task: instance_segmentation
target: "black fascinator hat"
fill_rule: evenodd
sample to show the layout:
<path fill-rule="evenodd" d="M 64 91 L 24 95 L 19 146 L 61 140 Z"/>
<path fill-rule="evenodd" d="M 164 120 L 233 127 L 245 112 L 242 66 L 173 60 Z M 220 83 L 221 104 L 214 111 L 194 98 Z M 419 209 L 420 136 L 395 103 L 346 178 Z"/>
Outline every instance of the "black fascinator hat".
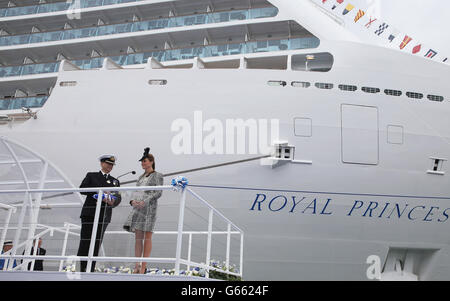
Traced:
<path fill-rule="evenodd" d="M 138 161 L 142 161 L 146 158 L 148 158 L 149 153 L 150 149 L 151 148 L 147 147 L 144 149 L 144 152 L 142 158 Z"/>
<path fill-rule="evenodd" d="M 150 149 L 151 148 L 147 147 L 144 150 L 144 152 L 142 158 L 138 161 L 144 161 L 142 160 L 149 159 L 152 163 L 153 161 L 152 168 L 155 169 L 155 160 L 153 155 L 149 153 Z"/>

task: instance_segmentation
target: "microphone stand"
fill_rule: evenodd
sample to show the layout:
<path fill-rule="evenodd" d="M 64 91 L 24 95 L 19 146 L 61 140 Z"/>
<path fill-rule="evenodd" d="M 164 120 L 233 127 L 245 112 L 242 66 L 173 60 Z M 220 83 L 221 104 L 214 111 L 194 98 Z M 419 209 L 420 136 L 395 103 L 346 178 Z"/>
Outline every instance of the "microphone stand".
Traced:
<path fill-rule="evenodd" d="M 132 171 L 125 173 L 117 177 L 118 180 L 119 178 L 124 176 L 130 174 L 130 173 L 134 175 L 135 173 L 136 175 L 136 171 Z"/>

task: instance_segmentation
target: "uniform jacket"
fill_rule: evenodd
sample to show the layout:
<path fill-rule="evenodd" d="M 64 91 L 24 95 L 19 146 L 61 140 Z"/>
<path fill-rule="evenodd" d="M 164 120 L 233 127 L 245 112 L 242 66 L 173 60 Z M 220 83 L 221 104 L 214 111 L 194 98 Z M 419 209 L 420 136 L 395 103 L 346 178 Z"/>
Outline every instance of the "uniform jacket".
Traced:
<path fill-rule="evenodd" d="M 101 171 L 97 172 L 89 172 L 83 180 L 79 188 L 102 187 L 119 187 L 120 183 L 117 179 L 109 175 L 108 180 L 106 180 Z M 81 218 L 85 217 L 89 217 L 94 218 L 96 209 L 97 199 L 93 197 L 98 192 L 82 192 L 80 193 L 86 195 L 86 199 L 83 206 L 81 213 Z M 103 222 L 108 223 L 111 221 L 112 212 L 112 208 L 113 208 L 119 205 L 121 201 L 121 195 L 116 191 L 113 195 L 117 198 L 113 206 L 109 205 L 102 201 L 99 222 Z M 110 189 L 105 189 L 105 191 L 114 192 L 114 190 Z"/>
<path fill-rule="evenodd" d="M 43 271 L 43 260 L 35 260 L 34 271 Z M 38 248 L 36 254 L 37 255 L 43 256 L 46 255 L 46 249 L 42 248 Z M 34 247 L 32 247 L 30 253 L 30 255 L 33 255 L 34 251 Z M 31 265 L 32 265 L 31 261 L 28 265 L 28 270 L 31 270 Z M 25 253 L 25 251 L 23 251 L 23 256 Z M 23 261 L 24 260 L 20 261 L 23 262 Z"/>

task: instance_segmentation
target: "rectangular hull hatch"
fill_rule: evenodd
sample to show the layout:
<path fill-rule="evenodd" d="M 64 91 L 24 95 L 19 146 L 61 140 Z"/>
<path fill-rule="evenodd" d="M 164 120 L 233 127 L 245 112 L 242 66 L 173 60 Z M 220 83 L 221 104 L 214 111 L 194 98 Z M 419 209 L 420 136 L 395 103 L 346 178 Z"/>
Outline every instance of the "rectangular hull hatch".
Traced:
<path fill-rule="evenodd" d="M 378 108 L 367 106 L 341 104 L 341 117 L 342 123 L 341 127 L 342 139 L 342 162 L 346 163 L 372 165 L 377 165 L 379 161 L 379 139 L 378 132 L 379 128 L 378 121 Z"/>

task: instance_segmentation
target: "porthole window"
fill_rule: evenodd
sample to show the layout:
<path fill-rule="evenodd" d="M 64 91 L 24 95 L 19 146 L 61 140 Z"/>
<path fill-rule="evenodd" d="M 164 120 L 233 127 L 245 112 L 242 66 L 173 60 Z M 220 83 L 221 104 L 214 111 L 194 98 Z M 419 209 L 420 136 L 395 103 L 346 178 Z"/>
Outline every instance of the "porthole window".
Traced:
<path fill-rule="evenodd" d="M 288 84 L 284 81 L 268 81 L 268 85 L 271 86 L 282 86 L 284 87 Z"/>
<path fill-rule="evenodd" d="M 423 94 L 414 92 L 406 92 L 407 97 L 415 99 L 421 99 L 423 98 Z"/>
<path fill-rule="evenodd" d="M 362 91 L 363 91 L 367 93 L 373 93 L 371 94 L 379 93 L 380 91 L 380 89 L 379 88 L 369 87 L 362 87 Z"/>
<path fill-rule="evenodd" d="M 444 101 L 444 97 L 435 95 L 428 95 L 427 98 L 432 101 L 435 101 L 440 102 Z"/>
<path fill-rule="evenodd" d="M 151 85 L 165 85 L 167 84 L 167 80 L 149 80 L 148 84 L 149 83 Z"/>
<path fill-rule="evenodd" d="M 342 84 L 338 86 L 340 90 L 344 91 L 348 91 L 353 92 L 357 90 L 357 87 L 352 85 L 342 85 Z"/>
<path fill-rule="evenodd" d="M 320 89 L 332 89 L 334 85 L 331 83 L 315 83 L 315 86 Z"/>
<path fill-rule="evenodd" d="M 75 86 L 77 85 L 77 82 L 75 81 L 62 81 L 64 82 L 60 82 L 60 86 L 62 87 L 66 87 Z"/>
<path fill-rule="evenodd" d="M 389 89 L 385 89 L 384 92 L 386 95 L 395 96 L 400 96 L 402 95 L 402 91 Z"/>
<path fill-rule="evenodd" d="M 308 82 L 303 82 L 293 81 L 291 84 L 292 87 L 307 88 L 309 88 L 311 84 Z"/>

